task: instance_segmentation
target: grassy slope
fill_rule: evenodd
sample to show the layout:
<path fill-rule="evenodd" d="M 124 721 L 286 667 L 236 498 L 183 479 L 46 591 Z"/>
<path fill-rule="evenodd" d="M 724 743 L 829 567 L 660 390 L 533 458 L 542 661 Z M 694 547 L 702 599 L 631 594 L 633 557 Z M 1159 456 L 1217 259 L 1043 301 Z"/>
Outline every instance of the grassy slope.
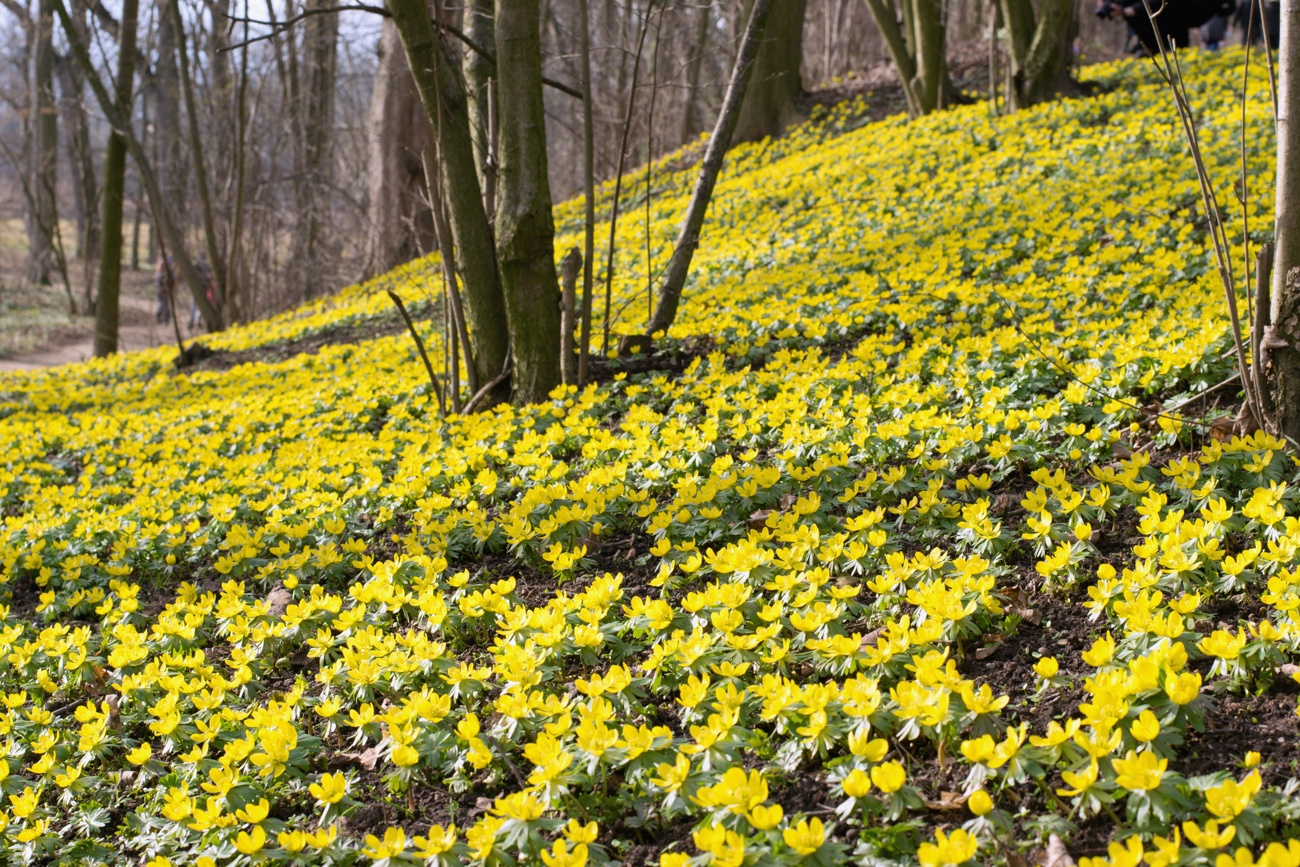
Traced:
<path fill-rule="evenodd" d="M 1147 69 L 1098 69 L 1106 93 L 997 119 L 976 105 L 917 122 L 856 125 L 847 105 L 779 142 L 737 152 L 720 187 L 686 303 L 661 364 L 681 374 L 636 373 L 537 406 L 439 422 L 409 341 L 400 334 L 279 361 L 171 377 L 165 349 L 0 380 L 0 560 L 11 611 L 0 634 L 8 761 L 5 843 L 13 857 L 267 858 L 367 862 L 455 845 L 436 857 L 563 861 L 581 844 L 590 861 L 668 856 L 829 863 L 850 851 L 930 864 L 987 861 L 1056 831 L 1083 853 L 1135 828 L 1148 840 L 1190 820 L 1183 847 L 1213 844 L 1206 819 L 1235 819 L 1233 847 L 1289 837 L 1295 722 L 1277 667 L 1294 657 L 1293 520 L 1292 463 L 1269 441 L 1206 442 L 1196 424 L 1152 423 L 1133 407 L 1200 389 L 1225 377 L 1227 341 L 1196 191 L 1168 100 Z M 386 315 L 385 284 L 415 299 L 433 290 L 431 264 L 417 263 L 307 309 L 212 338 L 215 348 L 243 352 Z M 1188 60 L 1208 154 L 1223 191 L 1236 177 L 1235 55 Z M 645 310 L 645 200 L 635 200 L 622 224 L 615 330 L 634 330 Z M 649 218 L 651 269 L 664 264 L 691 172 L 657 170 Z M 1226 741 L 1234 713 L 1268 723 L 1261 777 L 1236 769 L 1251 738 Z M 559 208 L 563 250 L 578 238 L 579 205 Z M 1268 190 L 1270 153 L 1251 153 L 1253 191 Z M 1264 142 L 1266 103 L 1255 90 L 1250 140 Z M 977 818 L 962 799 L 982 788 L 997 808 Z M 1060 670 L 1044 685 L 1033 664 L 1054 654 Z M 1266 229 L 1267 196 L 1255 196 L 1256 229 Z"/>

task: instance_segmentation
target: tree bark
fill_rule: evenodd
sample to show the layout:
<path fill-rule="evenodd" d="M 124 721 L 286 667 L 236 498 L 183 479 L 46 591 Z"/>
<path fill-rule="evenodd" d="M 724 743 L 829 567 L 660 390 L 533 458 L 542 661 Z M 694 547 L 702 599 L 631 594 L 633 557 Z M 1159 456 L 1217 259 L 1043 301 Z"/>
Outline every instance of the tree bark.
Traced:
<path fill-rule="evenodd" d="M 915 30 L 914 42 L 916 54 L 917 79 L 913 85 L 920 103 L 928 112 L 946 107 L 950 97 L 950 87 L 946 59 L 945 32 L 941 0 L 910 0 L 913 4 L 913 18 Z"/>
<path fill-rule="evenodd" d="M 316 14 L 303 21 L 303 49 L 305 65 L 304 97 L 299 104 L 302 115 L 302 159 L 305 176 L 302 188 L 304 192 L 298 234 L 307 298 L 319 293 L 329 268 L 329 251 L 324 248 L 324 234 L 330 218 L 330 190 L 332 179 L 332 155 L 339 18 L 337 14 Z M 333 0 L 306 0 L 307 11 L 325 9 L 334 5 Z"/>
<path fill-rule="evenodd" d="M 689 141 L 699 127 L 701 113 L 697 105 L 699 99 L 701 72 L 708 38 L 709 26 L 712 20 L 712 2 L 703 2 L 697 12 L 696 30 L 685 69 L 686 89 L 685 105 L 682 116 L 682 124 L 678 138 L 683 143 Z"/>
<path fill-rule="evenodd" d="M 486 193 L 485 207 L 491 220 L 495 191 L 495 167 L 491 165 L 493 144 L 490 139 L 493 129 L 492 110 L 495 99 L 495 68 L 491 60 L 474 51 L 466 51 L 463 66 L 467 92 L 470 132 L 474 147 L 475 162 L 480 185 Z M 495 45 L 493 0 L 467 0 L 463 14 L 463 30 L 478 46 L 491 47 Z"/>
<path fill-rule="evenodd" d="M 176 209 L 182 224 L 186 222 L 186 203 L 187 175 L 182 144 L 180 79 L 176 59 L 177 37 L 174 20 L 169 10 L 170 0 L 156 0 L 158 28 L 158 55 L 154 77 L 155 93 L 154 103 L 155 137 L 157 152 L 157 176 L 161 191 L 169 206 Z"/>
<path fill-rule="evenodd" d="M 651 339 L 657 333 L 667 331 L 674 321 L 710 200 L 733 136 L 760 44 L 760 35 L 777 0 L 755 0 L 731 75 L 722 107 L 707 147 L 693 191 L 647 332 Z"/>
<path fill-rule="evenodd" d="M 917 117 L 933 109 L 924 107 L 913 89 L 913 83 L 916 76 L 916 58 L 900 25 L 892 0 L 864 0 L 879 30 L 899 76 L 910 116 Z M 902 0 L 905 7 L 911 0 Z"/>
<path fill-rule="evenodd" d="M 122 131 L 114 129 L 110 132 L 105 160 L 103 202 L 103 228 L 93 349 L 97 358 L 117 352 L 122 249 L 122 223 L 125 183 L 127 148 L 126 137 Z M 138 26 L 138 0 L 123 0 L 117 73 L 114 97 L 118 116 L 130 119 L 133 92 L 135 52 Z"/>
<path fill-rule="evenodd" d="M 1270 307 L 1270 326 L 1266 331 L 1263 342 L 1268 353 L 1269 379 L 1279 432 L 1295 443 L 1300 441 L 1300 0 L 1283 0 L 1281 7 L 1277 133 L 1277 155 L 1275 237 L 1276 243 Z"/>
<path fill-rule="evenodd" d="M 582 76 L 583 106 L 584 251 L 583 262 L 583 293 L 581 307 L 577 384 L 581 387 L 587 383 L 591 339 L 594 287 L 595 190 L 594 173 L 594 112 L 592 102 L 592 86 L 588 0 L 578 0 L 580 17 L 580 59 Z M 702 12 L 707 21 L 707 6 Z"/>
<path fill-rule="evenodd" d="M 436 38 L 424 0 L 386 0 L 394 22 L 425 113 L 434 132 L 452 237 L 456 250 L 456 265 L 465 289 L 465 303 L 479 382 L 488 383 L 498 379 L 508 357 L 509 335 L 505 306 L 498 275 L 493 239 L 477 179 L 464 86 L 459 69 L 444 41 Z M 510 388 L 504 380 L 487 396 L 489 404 L 506 399 Z"/>
<path fill-rule="evenodd" d="M 432 130 L 420 104 L 418 93 L 403 54 L 398 32 L 392 20 L 383 21 L 378 50 L 379 55 L 370 108 L 368 139 L 369 270 L 374 274 L 386 271 L 433 248 L 435 244 L 433 216 L 428 204 L 429 193 L 423 169 L 425 155 L 433 162 Z"/>
<path fill-rule="evenodd" d="M 1073 0 L 1044 0 L 1036 14 L 1031 0 L 1000 0 L 1002 15 L 1008 34 L 1008 82 L 1007 103 L 1012 111 L 1047 100 L 1068 84 L 1070 69 L 1070 40 L 1075 25 L 1076 7 Z"/>
<path fill-rule="evenodd" d="M 60 85 L 60 115 L 65 127 L 65 150 L 69 164 L 73 170 L 72 177 L 77 233 L 77 257 L 91 263 L 99 253 L 99 221 L 97 212 L 99 194 L 84 98 L 84 82 L 76 63 L 69 58 L 56 56 L 56 70 Z"/>
<path fill-rule="evenodd" d="M 56 200 L 57 178 L 58 116 L 54 84 L 53 11 L 50 0 L 41 0 L 36 21 L 33 72 L 33 88 L 29 177 L 32 201 L 26 224 L 29 247 L 25 272 L 26 282 L 34 284 L 48 284 L 55 265 L 53 242 L 58 217 Z"/>
<path fill-rule="evenodd" d="M 218 239 L 208 180 L 208 171 L 193 84 L 190 74 L 190 62 L 180 9 L 178 0 L 171 0 L 170 8 L 176 30 L 177 52 L 177 66 L 180 76 L 189 130 L 189 143 L 199 201 L 201 221 L 208 260 L 216 284 L 216 296 L 212 302 L 220 308 L 227 296 L 225 278 L 225 264 L 222 252 L 223 246 Z"/>
<path fill-rule="evenodd" d="M 517 403 L 542 402 L 561 381 L 559 291 L 554 252 L 554 229 L 548 175 L 541 69 L 539 6 L 537 0 L 497 0 L 495 28 L 499 103 L 499 159 L 495 229 L 498 261 L 510 335 L 513 369 L 512 393 Z"/>
<path fill-rule="evenodd" d="M 802 39 L 807 0 L 774 0 L 753 67 L 753 71 L 734 134 L 734 142 L 739 143 L 777 136 L 798 118 L 797 101 L 802 91 Z"/>
<path fill-rule="evenodd" d="M 951 102 L 953 91 L 946 59 L 946 31 L 941 0 L 900 0 L 900 6 L 895 6 L 893 0 L 865 0 L 899 76 L 910 116 L 916 117 L 944 108 Z"/>

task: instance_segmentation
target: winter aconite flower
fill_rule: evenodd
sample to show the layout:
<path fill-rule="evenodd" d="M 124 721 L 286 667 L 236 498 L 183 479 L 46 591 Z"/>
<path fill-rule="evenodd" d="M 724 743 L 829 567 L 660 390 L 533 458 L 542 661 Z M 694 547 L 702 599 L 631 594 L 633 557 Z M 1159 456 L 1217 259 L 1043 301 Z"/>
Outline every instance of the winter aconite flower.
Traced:
<path fill-rule="evenodd" d="M 1160 785 L 1165 771 L 1168 765 L 1168 759 L 1158 759 L 1155 754 L 1149 751 L 1138 753 L 1130 750 L 1124 759 L 1116 759 L 1113 763 L 1117 774 L 1116 783 L 1126 789 L 1137 791 L 1147 791 L 1157 789 Z"/>
<path fill-rule="evenodd" d="M 917 853 L 917 857 L 922 867 L 956 867 L 969 861 L 975 854 L 978 848 L 978 839 L 963 829 L 958 829 L 949 834 L 941 830 L 935 832 L 935 841 L 922 843 Z"/>

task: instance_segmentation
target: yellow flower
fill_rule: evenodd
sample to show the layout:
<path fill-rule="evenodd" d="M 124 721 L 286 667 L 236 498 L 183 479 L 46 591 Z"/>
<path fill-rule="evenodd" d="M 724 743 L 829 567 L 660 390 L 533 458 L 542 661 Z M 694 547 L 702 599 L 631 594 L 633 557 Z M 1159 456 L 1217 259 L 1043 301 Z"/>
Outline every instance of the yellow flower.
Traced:
<path fill-rule="evenodd" d="M 27 785 L 21 794 L 11 794 L 9 798 L 14 816 L 19 819 L 25 819 L 33 813 L 39 800 L 40 792 Z"/>
<path fill-rule="evenodd" d="M 1183 832 L 1192 844 L 1202 849 L 1214 849 L 1224 847 L 1232 840 L 1236 833 L 1236 828 L 1230 825 L 1220 830 L 1218 820 L 1208 820 L 1201 829 L 1193 821 L 1185 821 L 1182 826 Z"/>
<path fill-rule="evenodd" d="M 266 841 L 266 833 L 259 825 L 253 827 L 249 832 L 241 831 L 237 836 L 234 843 L 236 849 L 242 854 L 250 855 L 261 851 Z"/>
<path fill-rule="evenodd" d="M 263 798 L 257 802 L 249 804 L 235 812 L 236 817 L 244 822 L 252 824 L 259 824 L 269 816 L 270 805 L 267 799 Z"/>
<path fill-rule="evenodd" d="M 1220 820 L 1229 823 L 1245 810 L 1261 786 L 1261 779 L 1257 771 L 1253 771 L 1240 783 L 1232 779 L 1228 779 L 1205 792 L 1207 809 Z"/>
<path fill-rule="evenodd" d="M 747 814 L 746 818 L 750 825 L 757 830 L 764 831 L 774 828 L 781 822 L 784 814 L 780 804 L 771 805 L 757 805 Z"/>
<path fill-rule="evenodd" d="M 1140 742 L 1147 743 L 1156 739 L 1160 732 L 1161 728 L 1158 720 L 1150 710 L 1144 710 L 1133 723 L 1130 731 L 1134 738 Z"/>
<path fill-rule="evenodd" d="M 752 770 L 747 774 L 740 766 L 731 766 L 716 785 L 700 788 L 695 797 L 695 802 L 707 808 L 724 808 L 737 815 L 748 813 L 752 808 L 764 802 L 768 796 L 768 785 L 758 770 Z"/>
<path fill-rule="evenodd" d="M 662 763 L 656 764 L 656 772 L 658 776 L 651 779 L 652 784 L 669 792 L 675 792 L 684 784 L 691 770 L 691 758 L 687 755 L 679 753 L 673 764 Z"/>
<path fill-rule="evenodd" d="M 502 798 L 497 798 L 494 804 L 490 814 L 506 819 L 512 819 L 524 822 L 534 821 L 542 816 L 545 806 L 535 793 L 525 792 L 518 792 Z"/>
<path fill-rule="evenodd" d="M 917 857 L 922 867 L 954 867 L 970 860 L 975 854 L 978 848 L 978 839 L 963 829 L 957 829 L 949 835 L 940 830 L 936 831 L 935 842 L 922 843 L 917 852 Z"/>
<path fill-rule="evenodd" d="M 841 784 L 846 795 L 853 798 L 861 798 L 870 792 L 872 785 L 869 775 L 860 768 L 855 768 L 844 778 Z"/>
<path fill-rule="evenodd" d="M 868 731 L 862 730 L 855 730 L 849 734 L 848 743 L 850 750 L 853 755 L 864 759 L 869 762 L 874 763 L 881 761 L 888 752 L 888 742 L 882 738 L 871 739 Z"/>
<path fill-rule="evenodd" d="M 577 819 L 571 819 L 562 829 L 562 833 L 567 840 L 576 843 L 594 843 L 600 831 L 598 825 L 594 820 L 582 825 Z"/>
<path fill-rule="evenodd" d="M 309 786 L 309 793 L 322 805 L 336 804 L 346 796 L 348 784 L 345 774 L 339 773 L 326 773 L 322 775 L 319 783 L 314 783 Z"/>
<path fill-rule="evenodd" d="M 975 816 L 981 817 L 986 815 L 994 809 L 993 801 L 985 789 L 979 789 L 970 795 L 967 801 L 967 806 Z"/>
<path fill-rule="evenodd" d="M 457 830 L 455 824 L 445 827 L 438 825 L 431 825 L 427 837 L 417 836 L 413 839 L 416 857 L 427 859 L 440 855 L 450 850 L 455 846 L 457 839 Z"/>
<path fill-rule="evenodd" d="M 1096 639 L 1090 649 L 1082 654 L 1083 661 L 1089 665 L 1099 668 L 1108 663 L 1114 654 L 1115 643 L 1113 638 L 1109 632 L 1105 636 Z"/>
<path fill-rule="evenodd" d="M 871 769 L 871 780 L 878 789 L 887 794 L 895 793 L 906 783 L 906 773 L 902 765 L 895 761 L 891 761 L 876 766 Z"/>
<path fill-rule="evenodd" d="M 1175 676 L 1171 676 L 1166 682 L 1166 691 L 1171 701 L 1180 705 L 1185 705 L 1196 699 L 1199 694 L 1201 685 L 1201 677 L 1199 673 L 1191 672 L 1186 672 Z"/>
<path fill-rule="evenodd" d="M 1165 759 L 1158 759 L 1151 751 L 1145 751 L 1140 754 L 1130 750 L 1124 759 L 1114 759 L 1113 764 L 1117 773 L 1116 781 L 1118 785 L 1131 791 L 1147 791 L 1157 789 L 1160 785 L 1169 761 Z"/>
<path fill-rule="evenodd" d="M 149 761 L 152 755 L 152 748 L 150 742 L 146 741 L 127 753 L 126 757 L 127 761 L 133 765 L 138 766 L 143 765 Z"/>
<path fill-rule="evenodd" d="M 798 853 L 805 856 L 811 855 L 821 848 L 825 841 L 825 830 L 820 818 L 802 819 L 799 824 L 785 829 L 782 834 L 783 841 Z"/>
<path fill-rule="evenodd" d="M 1081 772 L 1072 772 L 1066 771 L 1062 772 L 1062 779 L 1070 788 L 1057 790 L 1058 794 L 1068 797 L 1072 797 L 1080 795 L 1093 786 L 1098 778 L 1099 766 L 1095 759 Z"/>
<path fill-rule="evenodd" d="M 1034 670 L 1041 678 L 1048 679 L 1054 677 L 1059 671 L 1059 663 L 1054 657 L 1042 657 L 1034 666 Z"/>
<path fill-rule="evenodd" d="M 550 850 L 542 849 L 541 858 L 546 867 L 584 867 L 588 859 L 588 849 L 585 843 L 578 843 L 572 851 L 568 850 L 566 841 L 562 839 L 557 839 Z"/>
<path fill-rule="evenodd" d="M 745 851 L 744 839 L 737 833 L 717 825 L 693 832 L 693 840 L 697 848 L 712 855 L 713 859 L 711 863 L 726 867 L 739 867 L 743 863 Z"/>
<path fill-rule="evenodd" d="M 389 827 L 386 831 L 382 840 L 373 834 L 365 836 L 365 847 L 362 852 L 364 856 L 375 861 L 393 857 L 402 853 L 406 848 L 407 842 L 405 832 L 399 827 Z"/>

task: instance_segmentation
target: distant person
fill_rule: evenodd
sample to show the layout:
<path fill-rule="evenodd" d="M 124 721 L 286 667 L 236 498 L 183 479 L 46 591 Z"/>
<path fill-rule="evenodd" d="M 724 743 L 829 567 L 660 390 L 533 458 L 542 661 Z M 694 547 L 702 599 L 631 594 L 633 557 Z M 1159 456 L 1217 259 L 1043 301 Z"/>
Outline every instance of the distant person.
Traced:
<path fill-rule="evenodd" d="M 1280 3 L 1275 0 L 1242 0 L 1234 15 L 1235 28 L 1240 34 L 1240 41 L 1242 46 L 1249 44 L 1256 46 L 1262 46 L 1266 29 L 1270 48 L 1278 50 L 1280 35 Z M 1261 18 L 1261 6 L 1264 13 Z"/>
<path fill-rule="evenodd" d="M 1203 47 L 1208 50 L 1218 50 L 1222 45 L 1227 35 L 1229 24 L 1229 18 L 1224 15 L 1215 15 L 1198 29 Z"/>
<path fill-rule="evenodd" d="M 169 296 L 170 292 L 174 287 L 174 272 L 168 272 L 175 267 L 172 258 L 168 256 L 166 262 L 160 258 L 155 268 L 156 306 L 155 317 L 157 323 L 166 325 L 171 323 L 171 306 Z"/>
<path fill-rule="evenodd" d="M 1129 30 L 1129 51 L 1134 53 L 1143 52 L 1158 56 L 1162 44 L 1183 48 L 1190 44 L 1189 34 L 1191 29 L 1200 27 L 1216 16 L 1230 17 L 1236 9 L 1236 0 L 1164 0 L 1163 9 L 1161 0 L 1101 0 L 1094 13 L 1101 19 L 1117 18 L 1125 22 Z M 1156 31 L 1148 14 L 1148 5 L 1152 12 L 1160 12 L 1155 18 Z"/>
<path fill-rule="evenodd" d="M 177 288 L 177 275 L 174 260 L 169 255 L 165 262 L 160 258 L 155 271 L 155 281 L 157 289 L 158 306 L 156 320 L 164 325 L 170 322 L 170 302 L 169 297 Z M 200 257 L 194 264 L 205 290 L 206 300 L 214 307 L 218 306 L 220 297 L 218 291 L 214 272 L 204 258 Z M 191 332 L 196 331 L 202 323 L 202 314 L 196 302 L 191 298 L 188 328 Z"/>

